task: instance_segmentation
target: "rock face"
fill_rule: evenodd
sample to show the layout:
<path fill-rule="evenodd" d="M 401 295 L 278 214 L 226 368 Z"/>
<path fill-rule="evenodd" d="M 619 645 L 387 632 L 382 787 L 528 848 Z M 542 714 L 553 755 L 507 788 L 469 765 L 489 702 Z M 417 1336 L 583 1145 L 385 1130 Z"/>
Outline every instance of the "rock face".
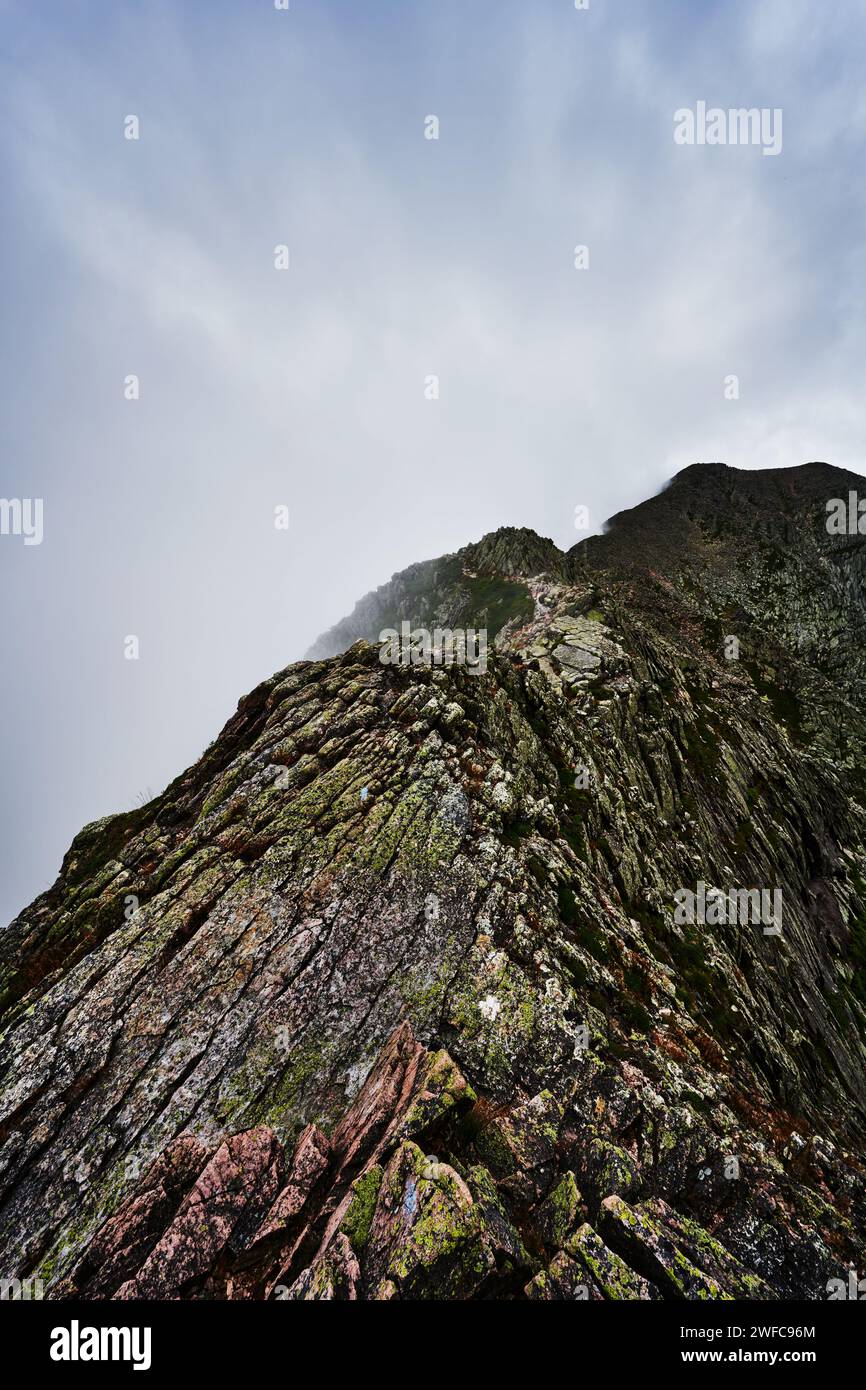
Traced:
<path fill-rule="evenodd" d="M 321 642 L 329 657 L 295 664 L 255 689 L 201 760 L 148 806 L 86 826 L 69 849 L 56 884 L 0 935 L 0 1265 L 7 1276 L 42 1278 L 48 1297 L 312 1299 L 825 1299 L 828 1282 L 866 1264 L 866 705 L 866 538 L 827 534 L 826 503 L 866 481 L 818 463 L 764 474 L 701 465 L 567 555 L 528 531 L 506 531 L 396 578 Z M 402 620 L 495 628 L 487 671 L 383 664 L 370 638 Z M 781 913 L 753 920 L 761 890 L 780 895 Z"/>
<path fill-rule="evenodd" d="M 538 574 L 569 575 L 570 562 L 553 543 L 524 528 L 504 528 L 455 554 L 413 565 L 358 602 L 352 613 L 315 641 L 307 657 L 319 659 L 341 653 L 359 639 L 377 644 L 382 629 L 399 627 L 403 620 L 429 628 L 483 626 L 491 643 L 532 619 L 535 605 L 528 579 Z"/>

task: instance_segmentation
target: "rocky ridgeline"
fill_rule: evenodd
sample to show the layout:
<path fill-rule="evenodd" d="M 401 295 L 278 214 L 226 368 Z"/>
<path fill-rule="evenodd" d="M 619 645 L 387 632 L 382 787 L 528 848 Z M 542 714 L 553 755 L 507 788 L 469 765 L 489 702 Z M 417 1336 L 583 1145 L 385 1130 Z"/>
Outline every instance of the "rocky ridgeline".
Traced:
<path fill-rule="evenodd" d="M 86 827 L 70 847 L 57 882 L 0 936 L 3 1047 L 0 1119 L 0 1223 L 4 1274 L 43 1279 L 48 1297 L 370 1299 L 826 1298 L 828 1282 L 866 1265 L 866 838 L 863 738 L 864 539 L 827 535 L 825 501 L 864 481 L 823 465 L 755 474 L 710 465 L 684 471 L 666 492 L 567 554 L 528 531 L 506 531 L 393 579 L 322 642 L 328 651 L 348 634 L 349 650 L 289 667 L 255 689 L 201 760 L 149 805 Z M 383 665 L 372 638 L 401 622 L 489 625 L 496 642 L 483 676 L 463 668 Z M 675 921 L 674 893 L 701 884 L 782 891 L 784 930 Z M 739 660 L 725 659 L 727 636 L 739 639 Z"/>

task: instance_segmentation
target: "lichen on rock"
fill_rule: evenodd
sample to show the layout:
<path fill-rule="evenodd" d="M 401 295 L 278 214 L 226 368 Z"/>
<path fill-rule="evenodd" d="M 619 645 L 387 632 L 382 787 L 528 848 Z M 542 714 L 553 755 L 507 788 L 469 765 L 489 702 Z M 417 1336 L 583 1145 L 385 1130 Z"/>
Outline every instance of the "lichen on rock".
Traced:
<path fill-rule="evenodd" d="M 85 826 L 65 858 L 57 882 L 0 935 L 0 1214 L 4 1271 L 42 1278 L 53 1298 L 460 1299 L 813 1299 L 866 1249 L 866 608 L 864 540 L 827 535 L 822 503 L 863 481 L 818 464 L 746 475 L 714 464 L 680 473 L 668 490 L 567 554 L 527 530 L 499 532 L 462 553 L 407 570 L 322 642 L 322 653 L 276 674 L 249 694 L 206 754 L 147 806 Z M 382 663 L 373 629 L 383 619 L 492 625 L 487 671 Z M 785 904 L 780 935 L 749 922 L 677 921 L 674 895 L 699 888 L 779 889 Z M 741 659 L 726 657 L 724 638 L 739 634 Z"/>

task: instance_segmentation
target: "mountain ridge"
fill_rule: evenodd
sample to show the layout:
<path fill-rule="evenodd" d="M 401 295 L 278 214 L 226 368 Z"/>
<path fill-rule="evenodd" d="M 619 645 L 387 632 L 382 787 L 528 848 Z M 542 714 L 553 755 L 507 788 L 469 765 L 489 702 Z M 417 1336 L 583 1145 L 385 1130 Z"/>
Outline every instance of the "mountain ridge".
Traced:
<path fill-rule="evenodd" d="M 758 492 L 763 493 L 763 506 L 786 499 L 796 480 L 814 481 L 804 494 L 811 503 L 833 495 L 846 495 L 849 488 L 866 488 L 866 478 L 826 463 L 812 462 L 793 468 L 743 470 L 721 463 L 695 463 L 676 473 L 657 494 L 608 518 L 600 534 L 580 541 L 566 550 L 527 527 L 502 526 L 454 552 L 409 566 L 358 600 L 353 611 L 315 640 L 304 659 L 317 659 L 336 654 L 358 640 L 376 641 L 381 627 L 397 627 L 401 621 L 420 622 L 423 614 L 412 609 L 413 601 L 420 611 L 430 606 L 429 591 L 437 592 L 441 575 L 445 586 L 456 584 L 457 561 L 464 571 L 485 574 L 492 570 L 517 578 L 533 578 L 543 574 L 566 580 L 578 577 L 577 564 L 615 564 L 629 568 L 639 567 L 618 539 L 634 543 L 634 527 L 660 510 L 669 520 L 687 512 L 690 500 L 718 503 L 719 491 L 709 484 L 730 481 L 729 494 L 744 500 Z M 485 613 L 482 606 L 467 605 L 476 621 Z M 438 595 L 441 605 L 447 610 L 448 593 Z M 774 484 L 785 480 L 789 488 L 774 488 Z M 498 635 L 499 627 L 494 625 L 491 641 Z"/>
<path fill-rule="evenodd" d="M 285 668 L 251 691 L 208 751 L 149 805 L 84 827 L 65 856 L 59 879 L 0 935 L 0 1214 L 6 1268 L 44 1281 L 49 1298 L 529 1299 L 818 1298 L 866 1249 L 866 772 L 863 712 L 864 537 L 829 535 L 824 505 L 847 472 L 809 464 L 807 470 L 699 472 L 672 486 L 639 508 L 567 553 L 517 527 L 460 550 L 460 569 L 416 567 L 389 611 L 414 622 L 495 620 L 486 669 L 382 662 L 376 640 Z M 677 916 L 683 899 L 704 903 L 707 889 L 723 894 L 780 893 L 782 924 Z"/>

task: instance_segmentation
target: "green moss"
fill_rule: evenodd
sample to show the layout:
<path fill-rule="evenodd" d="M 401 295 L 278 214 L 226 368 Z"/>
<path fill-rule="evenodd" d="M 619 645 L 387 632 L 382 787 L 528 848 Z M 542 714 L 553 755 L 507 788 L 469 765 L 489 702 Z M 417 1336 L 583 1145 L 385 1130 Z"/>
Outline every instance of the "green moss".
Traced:
<path fill-rule="evenodd" d="M 420 1093 L 403 1123 L 403 1132 L 408 1136 L 413 1137 L 423 1133 L 434 1125 L 438 1126 L 458 1112 L 472 1107 L 477 1099 L 475 1091 L 465 1079 L 447 1051 L 443 1049 L 429 1057 Z"/>
<path fill-rule="evenodd" d="M 520 626 L 530 622 L 535 612 L 534 600 L 524 585 L 496 578 L 480 577 L 469 581 L 469 607 L 477 625 L 486 625 L 488 642 L 492 641 L 507 622 L 514 621 Z"/>
<path fill-rule="evenodd" d="M 383 1169 L 378 1165 L 374 1165 L 352 1183 L 352 1198 L 341 1225 L 340 1230 L 346 1235 L 356 1252 L 362 1251 L 367 1244 L 383 1177 Z"/>
<path fill-rule="evenodd" d="M 304 1041 L 294 1047 L 286 1060 L 273 1046 L 260 1046 L 257 1050 L 251 1049 L 243 1065 L 234 1072 L 225 1084 L 216 1107 L 216 1116 L 226 1128 L 234 1132 L 264 1124 L 274 1129 L 280 1139 L 285 1143 L 308 1117 L 307 1101 L 311 1083 L 326 1073 L 326 1055 L 321 1045 L 313 1041 Z"/>
<path fill-rule="evenodd" d="M 517 1166 L 515 1155 L 498 1124 L 492 1121 L 473 1116 L 470 1120 L 469 1128 L 474 1138 L 475 1150 L 486 1166 L 500 1179 L 515 1173 Z"/>
<path fill-rule="evenodd" d="M 552 1242 L 556 1246 L 564 1245 L 573 1227 L 579 1212 L 581 1198 L 573 1172 L 569 1170 L 553 1190 L 545 1203 L 544 1216 L 547 1221 Z"/>

